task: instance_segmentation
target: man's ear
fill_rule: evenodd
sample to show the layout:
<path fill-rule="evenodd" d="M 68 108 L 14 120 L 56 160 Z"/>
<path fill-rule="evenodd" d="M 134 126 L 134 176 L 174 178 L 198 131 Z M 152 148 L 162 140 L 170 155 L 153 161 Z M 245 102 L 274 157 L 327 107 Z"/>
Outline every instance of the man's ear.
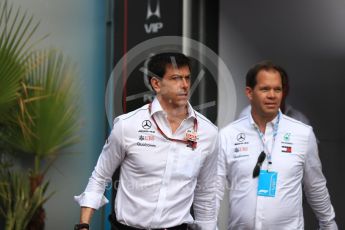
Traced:
<path fill-rule="evenodd" d="M 160 80 L 158 78 L 154 77 L 152 77 L 150 81 L 152 87 L 155 92 L 158 93 L 160 92 Z"/>
<path fill-rule="evenodd" d="M 252 100 L 253 96 L 252 98 L 253 90 L 252 88 L 247 86 L 245 89 L 245 93 L 247 97 L 251 102 Z"/>

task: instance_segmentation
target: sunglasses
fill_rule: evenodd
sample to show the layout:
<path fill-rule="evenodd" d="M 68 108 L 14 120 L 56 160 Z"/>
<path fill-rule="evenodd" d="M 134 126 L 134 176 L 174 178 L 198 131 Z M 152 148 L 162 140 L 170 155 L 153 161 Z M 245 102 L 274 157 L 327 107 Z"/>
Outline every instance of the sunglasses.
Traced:
<path fill-rule="evenodd" d="M 255 178 L 259 176 L 261 167 L 264 160 L 265 160 L 266 156 L 265 152 L 263 151 L 262 151 L 259 156 L 256 164 L 253 171 L 253 178 Z"/>

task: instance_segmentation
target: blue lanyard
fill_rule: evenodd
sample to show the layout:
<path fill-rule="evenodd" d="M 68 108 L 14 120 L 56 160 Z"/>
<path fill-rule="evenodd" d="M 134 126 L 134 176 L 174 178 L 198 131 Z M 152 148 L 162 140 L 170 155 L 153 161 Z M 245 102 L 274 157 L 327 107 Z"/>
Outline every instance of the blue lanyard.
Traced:
<path fill-rule="evenodd" d="M 265 142 L 266 142 L 264 137 L 264 133 L 261 132 L 259 128 L 258 128 L 256 124 L 254 124 L 254 126 L 261 140 L 263 147 L 263 149 L 266 153 L 267 151 L 268 168 L 272 165 L 272 157 L 270 152 L 269 151 L 268 147 L 266 145 L 266 152 L 265 149 Z M 281 113 L 282 112 L 278 111 L 278 116 L 276 122 L 274 123 L 273 130 L 272 150 L 273 150 L 276 137 L 278 133 L 278 128 L 280 120 Z"/>

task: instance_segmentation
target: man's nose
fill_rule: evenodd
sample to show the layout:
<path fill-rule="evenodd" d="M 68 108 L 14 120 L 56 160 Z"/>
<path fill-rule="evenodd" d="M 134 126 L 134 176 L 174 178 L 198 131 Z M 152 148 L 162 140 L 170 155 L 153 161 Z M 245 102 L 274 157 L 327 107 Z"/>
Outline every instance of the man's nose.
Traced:
<path fill-rule="evenodd" d="M 190 81 L 185 78 L 182 78 L 182 87 L 187 88 L 188 88 L 190 83 L 188 82 Z"/>
<path fill-rule="evenodd" d="M 276 96 L 275 92 L 272 88 L 272 90 L 269 90 L 268 95 L 268 97 L 273 98 Z"/>

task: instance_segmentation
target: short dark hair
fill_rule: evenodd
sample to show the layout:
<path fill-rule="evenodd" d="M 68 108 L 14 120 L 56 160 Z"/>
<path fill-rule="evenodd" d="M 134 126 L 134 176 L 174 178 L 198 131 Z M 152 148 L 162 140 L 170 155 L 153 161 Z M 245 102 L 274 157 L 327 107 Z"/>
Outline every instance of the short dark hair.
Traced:
<path fill-rule="evenodd" d="M 172 66 L 176 65 L 177 69 L 182 67 L 187 66 L 190 68 L 190 60 L 188 57 L 181 53 L 172 52 L 168 52 L 166 53 L 160 53 L 153 56 L 150 59 L 147 66 L 149 79 L 149 81 L 152 77 L 157 76 L 161 78 L 164 76 L 166 69 L 167 66 L 172 65 Z"/>
<path fill-rule="evenodd" d="M 280 66 L 275 64 L 272 61 L 266 60 L 258 63 L 251 67 L 247 73 L 246 78 L 246 86 L 252 88 L 252 89 L 256 86 L 257 82 L 257 74 L 262 70 L 273 70 L 278 71 L 281 77 L 282 83 L 283 92 L 285 96 L 288 94 L 289 87 L 288 80 L 288 76 L 286 71 Z"/>

